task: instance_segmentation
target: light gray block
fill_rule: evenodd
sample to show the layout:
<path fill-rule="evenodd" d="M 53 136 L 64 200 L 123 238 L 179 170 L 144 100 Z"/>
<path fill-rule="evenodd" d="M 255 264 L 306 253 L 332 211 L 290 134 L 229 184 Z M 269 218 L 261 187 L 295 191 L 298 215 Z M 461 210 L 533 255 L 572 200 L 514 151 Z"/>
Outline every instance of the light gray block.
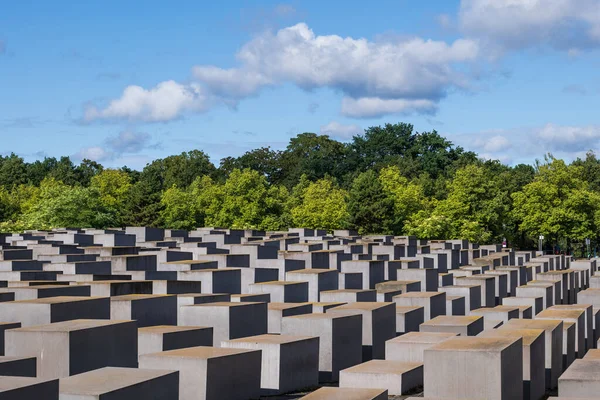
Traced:
<path fill-rule="evenodd" d="M 146 369 L 179 370 L 179 400 L 236 400 L 256 398 L 260 395 L 261 369 L 261 351 L 255 351 L 224 348 L 206 347 L 194 347 L 184 349 L 174 350 L 158 353 L 142 355 L 139 359 L 139 367 Z"/>

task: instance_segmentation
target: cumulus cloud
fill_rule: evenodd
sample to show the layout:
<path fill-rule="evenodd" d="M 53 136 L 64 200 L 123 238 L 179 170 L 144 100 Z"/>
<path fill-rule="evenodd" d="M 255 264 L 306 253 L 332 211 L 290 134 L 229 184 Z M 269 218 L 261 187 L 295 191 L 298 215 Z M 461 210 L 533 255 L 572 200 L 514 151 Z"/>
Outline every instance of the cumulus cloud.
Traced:
<path fill-rule="evenodd" d="M 473 146 L 479 150 L 485 153 L 495 153 L 507 150 L 512 147 L 512 143 L 507 137 L 500 135 L 496 135 L 489 138 L 481 139 L 483 138 L 478 138 L 474 141 Z"/>
<path fill-rule="evenodd" d="M 156 122 L 164 122 L 182 117 L 187 112 L 199 112 L 207 109 L 207 97 L 202 88 L 195 84 L 185 85 L 171 80 L 160 83 L 152 89 L 145 89 L 139 86 L 128 86 L 120 98 L 113 100 L 105 107 L 89 106 L 85 111 L 84 120 L 88 122 L 99 120 L 122 120 Z"/>
<path fill-rule="evenodd" d="M 99 146 L 93 146 L 91 147 L 87 147 L 83 148 L 78 152 L 74 156 L 75 159 L 88 159 L 94 161 L 100 162 L 108 160 L 113 158 L 114 154 Z"/>
<path fill-rule="evenodd" d="M 223 69 L 212 66 L 195 66 L 193 75 L 215 93 L 233 98 L 242 98 L 255 93 L 265 86 L 290 82 L 306 90 L 325 87 L 335 89 L 354 99 L 366 97 L 390 100 L 427 100 L 436 101 L 445 96 L 450 88 L 467 86 L 467 79 L 453 64 L 474 61 L 479 53 L 476 42 L 461 39 L 451 43 L 413 38 L 402 41 L 373 42 L 363 38 L 340 37 L 336 35 L 318 36 L 304 22 L 272 33 L 265 33 L 245 44 L 237 54 L 237 58 L 241 65 L 237 68 Z"/>
<path fill-rule="evenodd" d="M 600 144 L 600 126 L 564 126 L 552 124 L 548 124 L 537 130 L 536 138 L 542 140 L 544 144 L 549 150 L 560 151 L 580 152 L 598 148 Z"/>
<path fill-rule="evenodd" d="M 465 68 L 479 57 L 478 42 L 467 39 L 458 39 L 451 43 L 415 38 L 373 41 L 363 38 L 342 37 L 337 35 L 316 35 L 304 22 L 277 31 L 262 33 L 244 45 L 237 54 L 238 65 L 233 68 L 222 68 L 212 65 L 197 65 L 192 68 L 193 84 L 185 85 L 172 81 L 164 82 L 151 89 L 134 86 L 127 87 L 121 97 L 112 101 L 104 108 L 88 107 L 84 116 L 85 121 L 104 120 L 139 120 L 149 122 L 162 122 L 178 118 L 188 112 L 201 112 L 218 103 L 234 106 L 242 99 L 256 95 L 264 88 L 290 83 L 306 90 L 328 88 L 343 94 L 342 115 L 361 118 L 400 113 L 430 113 L 435 111 L 437 103 L 453 89 L 468 89 L 470 80 Z"/>
<path fill-rule="evenodd" d="M 353 124 L 346 125 L 335 121 L 329 123 L 320 127 L 320 133 L 323 135 L 327 135 L 338 138 L 343 139 L 350 139 L 355 136 L 363 132 L 363 130 L 360 126 Z"/>
<path fill-rule="evenodd" d="M 109 137 L 104 140 L 103 144 L 83 148 L 73 156 L 77 159 L 82 159 L 86 158 L 95 161 L 101 161 L 114 160 L 122 157 L 126 155 L 137 154 L 147 149 L 154 148 L 158 145 L 151 143 L 153 137 L 149 134 L 144 132 L 122 131 L 118 135 Z"/>
<path fill-rule="evenodd" d="M 483 39 L 490 44 L 499 46 L 504 50 L 521 49 L 540 45 L 549 46 L 556 49 L 565 50 L 571 53 L 581 50 L 600 46 L 600 2 L 596 0 L 461 0 L 459 15 L 459 22 L 462 30 L 469 36 Z"/>

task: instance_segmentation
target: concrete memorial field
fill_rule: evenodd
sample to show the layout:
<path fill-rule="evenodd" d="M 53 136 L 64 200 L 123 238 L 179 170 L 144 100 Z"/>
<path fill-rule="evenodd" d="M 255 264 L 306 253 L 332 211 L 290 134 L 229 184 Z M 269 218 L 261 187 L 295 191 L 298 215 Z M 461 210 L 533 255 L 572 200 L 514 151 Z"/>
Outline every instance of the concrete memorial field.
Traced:
<path fill-rule="evenodd" d="M 600 280 L 596 259 L 575 260 L 566 255 L 545 255 L 532 251 L 517 251 L 497 245 L 480 245 L 463 240 L 421 240 L 417 238 L 380 235 L 360 236 L 355 232 L 301 229 L 273 232 L 206 227 L 190 231 L 137 227 L 118 229 L 60 229 L 0 235 L 0 400 L 173 400 L 322 399 L 339 400 L 430 399 L 483 400 L 600 399 Z"/>

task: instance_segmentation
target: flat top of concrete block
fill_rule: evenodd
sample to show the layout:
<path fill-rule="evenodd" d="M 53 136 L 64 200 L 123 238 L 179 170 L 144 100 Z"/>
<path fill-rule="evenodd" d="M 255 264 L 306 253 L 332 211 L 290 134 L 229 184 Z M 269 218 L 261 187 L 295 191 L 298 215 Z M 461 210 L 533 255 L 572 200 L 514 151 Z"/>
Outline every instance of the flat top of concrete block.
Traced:
<path fill-rule="evenodd" d="M 322 313 L 304 314 L 286 317 L 283 318 L 287 319 L 295 319 L 318 320 L 330 320 L 338 318 L 342 318 L 354 316 L 360 316 L 359 312 L 354 313 L 347 311 L 348 314 L 344 315 L 338 314 L 340 315 L 329 313 Z"/>
<path fill-rule="evenodd" d="M 446 296 L 446 300 L 449 301 L 453 301 L 461 299 L 465 299 L 465 296 Z"/>
<path fill-rule="evenodd" d="M 396 314 L 403 314 L 408 313 L 419 310 L 420 309 L 424 310 L 424 307 L 422 306 L 396 306 Z"/>
<path fill-rule="evenodd" d="M 300 270 L 297 270 L 285 272 L 288 274 L 320 274 L 325 273 L 338 272 L 337 269 L 304 269 Z"/>
<path fill-rule="evenodd" d="M 536 319 L 555 319 L 572 318 L 576 319 L 580 316 L 586 312 L 582 309 L 559 309 L 549 308 L 542 311 L 536 315 Z"/>
<path fill-rule="evenodd" d="M 140 356 L 140 360 L 143 357 L 168 357 L 181 358 L 204 359 L 214 358 L 239 354 L 251 352 L 256 350 L 250 350 L 230 348 L 222 348 L 202 346 L 198 346 L 196 347 L 192 347 L 154 353 Z"/>
<path fill-rule="evenodd" d="M 175 295 L 161 294 L 129 294 L 125 295 L 115 296 L 110 297 L 111 302 L 124 301 L 132 301 L 149 299 L 156 298 L 171 297 L 175 297 Z"/>
<path fill-rule="evenodd" d="M 297 308 L 302 307 L 304 307 L 308 305 L 319 304 L 317 303 L 310 303 L 306 302 L 302 303 L 290 303 L 274 302 L 270 302 L 272 303 L 268 303 L 268 309 L 271 310 L 284 310 Z M 322 303 L 325 304 L 345 304 L 343 303 Z"/>
<path fill-rule="evenodd" d="M 215 261 L 205 260 L 178 260 L 176 261 L 169 261 L 164 263 L 167 264 L 171 264 L 169 265 L 175 264 L 173 265 L 197 264 L 209 264 L 214 262 Z"/>
<path fill-rule="evenodd" d="M 383 389 L 350 388 L 329 387 L 323 387 L 301 398 L 301 400 L 371 400 L 383 394 L 387 394 L 387 390 Z"/>
<path fill-rule="evenodd" d="M 387 287 L 394 287 L 402 285 L 414 284 L 415 283 L 420 283 L 420 281 L 416 280 L 398 280 L 396 281 L 391 281 L 381 282 L 376 284 L 376 288 Z"/>
<path fill-rule="evenodd" d="M 581 310 L 585 311 L 589 308 L 593 308 L 593 304 L 562 304 L 560 305 L 555 305 L 549 308 L 550 309 L 554 309 L 558 310 L 562 309 L 567 310 Z"/>
<path fill-rule="evenodd" d="M 566 381 L 564 380 L 585 382 L 588 381 L 600 381 L 600 374 L 598 373 L 600 370 L 600 360 L 588 359 L 576 359 L 569 367 L 559 378 L 559 386 L 561 381 Z"/>
<path fill-rule="evenodd" d="M 447 288 L 454 288 L 463 289 L 476 288 L 480 288 L 480 285 L 474 285 L 465 284 L 461 285 L 451 285 L 445 286 L 438 288 L 441 290 Z"/>
<path fill-rule="evenodd" d="M 413 362 L 407 362 L 387 360 L 371 360 L 343 370 L 343 372 L 374 374 L 399 374 L 423 367 L 423 363 Z"/>
<path fill-rule="evenodd" d="M 344 302 L 314 302 L 310 303 L 311 305 L 319 307 L 319 306 L 323 307 L 325 307 L 332 306 L 330 307 L 340 306 L 346 304 L 348 304 Z M 286 304 L 284 303 L 279 303 L 282 304 Z M 299 304 L 303 304 L 305 303 L 301 303 Z"/>
<path fill-rule="evenodd" d="M 41 298 L 28 300 L 20 300 L 11 302 L 6 304 L 53 304 L 74 302 L 101 299 L 106 299 L 109 297 L 85 296 L 58 296 L 54 297 Z"/>
<path fill-rule="evenodd" d="M 445 295 L 445 293 L 441 292 L 422 291 L 424 292 L 409 292 L 401 294 L 397 296 L 394 296 L 394 298 L 398 297 L 403 298 L 428 298 Z"/>
<path fill-rule="evenodd" d="M 145 282 L 146 283 L 150 283 L 153 281 L 147 280 L 109 280 L 101 281 L 103 280 L 99 280 L 97 281 L 81 282 L 77 282 L 77 284 L 100 285 L 100 284 L 104 285 L 121 284 L 126 284 L 141 283 Z"/>
<path fill-rule="evenodd" d="M 328 309 L 327 312 L 333 311 L 344 310 L 353 311 L 351 310 L 368 311 L 379 309 L 385 307 L 390 307 L 390 306 L 395 308 L 395 303 L 389 302 L 354 302 L 346 304 L 334 308 Z"/>
<path fill-rule="evenodd" d="M 500 326 L 498 329 L 504 330 L 505 329 L 524 329 L 543 329 L 549 331 L 553 330 L 560 326 L 563 322 L 562 320 L 552 319 L 512 319 Z"/>
<path fill-rule="evenodd" d="M 46 379 L 40 378 L 22 377 L 4 376 L 0 376 L 0 393 L 2 392 L 20 388 L 46 382 L 53 381 Z"/>
<path fill-rule="evenodd" d="M 493 337 L 491 338 L 481 337 L 463 336 L 448 339 L 432 346 L 429 350 L 446 351 L 491 351 L 496 352 L 501 351 L 513 344 L 514 342 L 520 340 L 517 338 L 513 338 Z"/>
<path fill-rule="evenodd" d="M 268 344 L 283 344 L 296 342 L 316 338 L 311 336 L 289 335 L 264 334 L 262 335 L 252 336 L 243 338 L 228 340 L 223 342 L 236 343 L 245 343 Z"/>
<path fill-rule="evenodd" d="M 10 287 L 0 288 L 0 291 L 4 292 L 27 290 L 41 290 L 46 289 L 67 288 L 71 286 L 67 285 L 62 285 L 58 284 L 60 285 L 47 285 L 25 286 L 16 286 Z M 79 285 L 84 285 L 89 284 L 89 282 L 80 282 Z M 37 272 L 43 272 L 41 271 L 34 271 Z M 21 272 L 25 272 L 23 271 L 18 271 Z"/>
<path fill-rule="evenodd" d="M 436 326 L 448 326 L 469 325 L 478 321 L 484 317 L 478 316 L 438 316 L 422 324 Z"/>
<path fill-rule="evenodd" d="M 0 363 L 9 362 L 13 361 L 31 359 L 36 360 L 36 356 L 0 356 Z"/>
<path fill-rule="evenodd" d="M 532 280 L 527 283 L 527 285 L 519 286 L 519 288 L 524 287 L 546 287 L 544 288 L 550 287 L 554 287 L 555 283 L 551 281 L 544 281 L 536 280 Z"/>
<path fill-rule="evenodd" d="M 243 307 L 251 305 L 262 304 L 266 304 L 263 302 L 211 302 L 207 303 L 197 304 L 185 306 L 186 307 Z"/>
<path fill-rule="evenodd" d="M 585 355 L 584 355 L 583 359 L 596 359 L 600 360 L 600 349 L 589 349 Z"/>
<path fill-rule="evenodd" d="M 470 275 L 472 276 L 461 277 L 457 277 L 457 279 L 466 280 L 472 279 L 479 280 L 483 280 L 496 279 L 492 276 L 480 275 Z"/>
<path fill-rule="evenodd" d="M 561 275 L 565 274 L 574 273 L 574 270 L 568 269 L 564 270 L 554 270 L 541 273 L 543 275 Z"/>
<path fill-rule="evenodd" d="M 223 296 L 230 296 L 230 294 L 224 293 L 187 293 L 183 294 L 177 294 L 178 297 L 204 297 Z"/>
<path fill-rule="evenodd" d="M 573 322 L 569 322 L 565 321 L 563 324 L 563 330 L 566 331 L 570 329 L 570 328 L 575 326 L 575 323 Z"/>
<path fill-rule="evenodd" d="M 270 281 L 268 282 L 255 283 L 251 285 L 268 285 L 279 286 L 294 285 L 298 285 L 307 284 L 307 282 L 303 282 L 285 281 Z"/>
<path fill-rule="evenodd" d="M 386 342 L 399 343 L 437 343 L 457 336 L 457 333 L 443 332 L 409 332 L 405 334 L 389 340 Z"/>
<path fill-rule="evenodd" d="M 244 294 L 230 294 L 231 298 L 242 298 L 261 297 L 268 296 L 271 294 L 267 293 L 256 293 L 252 294 L 246 293 L 242 293 Z"/>
<path fill-rule="evenodd" d="M 193 326 L 179 326 L 163 325 L 154 326 L 142 327 L 138 328 L 138 334 L 161 334 L 177 332 L 188 331 L 192 331 L 206 329 L 212 329 L 211 327 Z"/>
<path fill-rule="evenodd" d="M 176 373 L 176 371 L 149 369 L 127 368 L 105 367 L 65 378 L 60 379 L 60 394 L 87 395 L 101 395 L 116 390 L 139 384 L 143 382 L 161 377 L 169 374 Z"/>
<path fill-rule="evenodd" d="M 484 307 L 471 311 L 481 314 L 489 313 L 506 312 L 511 312 L 519 309 L 515 306 L 502 305 L 498 305 L 498 306 L 492 308 L 488 308 Z"/>
<path fill-rule="evenodd" d="M 23 327 L 14 329 L 11 331 L 26 332 L 69 332 L 105 326 L 127 323 L 134 323 L 134 321 L 126 320 L 105 320 L 83 319 L 79 319 L 77 320 L 65 321 L 42 325 Z"/>
<path fill-rule="evenodd" d="M 321 291 L 321 293 L 333 293 L 331 294 L 338 293 L 356 293 L 371 292 L 375 292 L 375 290 L 371 289 L 336 289 L 338 290 L 333 290 Z"/>
<path fill-rule="evenodd" d="M 509 329 L 505 330 L 489 329 L 491 330 L 486 330 L 477 335 L 477 337 L 493 337 L 522 338 L 524 346 L 528 346 L 532 344 L 536 339 L 544 334 L 544 329 Z"/>

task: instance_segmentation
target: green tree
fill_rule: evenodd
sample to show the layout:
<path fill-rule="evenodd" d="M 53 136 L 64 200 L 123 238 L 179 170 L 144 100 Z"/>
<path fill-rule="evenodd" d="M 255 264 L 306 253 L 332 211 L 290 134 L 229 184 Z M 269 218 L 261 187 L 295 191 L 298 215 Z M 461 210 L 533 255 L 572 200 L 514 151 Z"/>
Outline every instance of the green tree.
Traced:
<path fill-rule="evenodd" d="M 15 185 L 25 184 L 28 180 L 27 171 L 27 167 L 23 159 L 12 152 L 9 156 L 0 158 L 0 185 L 9 188 Z"/>
<path fill-rule="evenodd" d="M 277 182 L 281 179 L 281 152 L 272 150 L 270 147 L 264 147 L 248 151 L 239 157 L 227 157 L 221 160 L 219 171 L 223 179 L 227 177 L 234 169 L 238 169 L 242 170 L 248 168 L 256 171 L 265 176 L 270 183 Z"/>
<path fill-rule="evenodd" d="M 405 233 L 404 224 L 420 211 L 429 208 L 429 201 L 425 195 L 423 187 L 417 183 L 411 182 L 401 174 L 400 169 L 396 166 L 392 166 L 381 169 L 378 179 L 386 195 L 390 200 L 393 205 L 393 218 L 390 227 L 394 233 L 398 234 Z"/>
<path fill-rule="evenodd" d="M 175 185 L 163 192 L 161 199 L 162 209 L 160 213 L 161 220 L 164 227 L 174 229 L 182 229 L 191 230 L 198 226 L 196 219 L 196 203 L 190 191 L 180 189 Z"/>
<path fill-rule="evenodd" d="M 288 194 L 285 188 L 278 186 L 269 186 L 265 176 L 256 171 L 248 169 L 242 170 L 234 169 L 224 184 L 211 186 L 202 198 L 202 202 L 208 203 L 206 210 L 206 224 L 213 226 L 219 226 L 235 228 L 276 229 L 282 229 L 281 218 Z"/>
<path fill-rule="evenodd" d="M 112 208 L 119 208 L 123 206 L 127 198 L 128 193 L 131 188 L 131 180 L 128 174 L 122 171 L 113 169 L 106 169 L 91 178 L 90 187 L 98 191 L 100 195 L 100 201 L 106 206 Z"/>
<path fill-rule="evenodd" d="M 299 187 L 294 188 L 294 197 L 301 200 L 299 203 L 291 208 L 290 213 L 293 226 L 330 230 L 337 229 L 343 229 L 347 227 L 348 215 L 346 200 L 347 192 L 336 185 L 331 179 L 325 178 L 311 183 L 306 186 L 302 181 Z"/>
<path fill-rule="evenodd" d="M 352 183 L 348 196 L 348 206 L 349 226 L 353 229 L 357 229 L 360 234 L 372 234 L 376 233 L 385 234 L 392 234 L 394 229 L 394 200 L 384 192 L 383 186 L 377 174 L 374 170 L 369 170 L 356 177 Z"/>
<path fill-rule="evenodd" d="M 309 180 L 314 181 L 329 176 L 340 178 L 346 173 L 345 162 L 347 154 L 347 149 L 344 144 L 330 138 L 326 135 L 317 135 L 313 133 L 302 133 L 291 139 L 287 147 L 280 157 L 280 178 L 273 182 L 284 184 L 288 189 L 294 186 L 299 182 L 301 175 L 306 175 Z"/>
<path fill-rule="evenodd" d="M 504 189 L 501 175 L 492 175 L 484 165 L 471 164 L 459 169 L 453 179 L 448 185 L 448 197 L 437 203 L 431 215 L 423 212 L 417 214 L 409 224 L 407 231 L 413 234 L 423 235 L 428 232 L 437 234 L 434 236 L 420 236 L 425 238 L 440 239 L 444 238 L 455 239 L 467 239 L 474 242 L 483 243 L 501 240 L 504 234 L 503 222 L 508 214 L 510 206 L 510 198 L 508 192 Z"/>
<path fill-rule="evenodd" d="M 525 186 L 522 190 L 513 194 L 514 207 L 512 214 L 519 223 L 519 227 L 523 232 L 532 237 L 544 235 L 550 243 L 557 243 L 561 241 L 582 241 L 586 238 L 594 239 L 598 236 L 600 197 L 598 193 L 590 190 L 588 183 L 581 178 L 584 174 L 582 166 L 576 165 L 567 166 L 563 160 L 556 159 L 550 155 L 543 164 L 538 164 L 537 173 L 533 181 Z"/>
<path fill-rule="evenodd" d="M 24 225 L 37 229 L 44 229 L 60 227 L 94 227 L 98 228 L 109 226 L 113 223 L 112 215 L 103 208 L 100 202 L 98 193 L 94 189 L 77 186 L 72 187 L 52 178 L 45 178 L 40 185 L 40 190 L 37 200 L 23 216 Z"/>

